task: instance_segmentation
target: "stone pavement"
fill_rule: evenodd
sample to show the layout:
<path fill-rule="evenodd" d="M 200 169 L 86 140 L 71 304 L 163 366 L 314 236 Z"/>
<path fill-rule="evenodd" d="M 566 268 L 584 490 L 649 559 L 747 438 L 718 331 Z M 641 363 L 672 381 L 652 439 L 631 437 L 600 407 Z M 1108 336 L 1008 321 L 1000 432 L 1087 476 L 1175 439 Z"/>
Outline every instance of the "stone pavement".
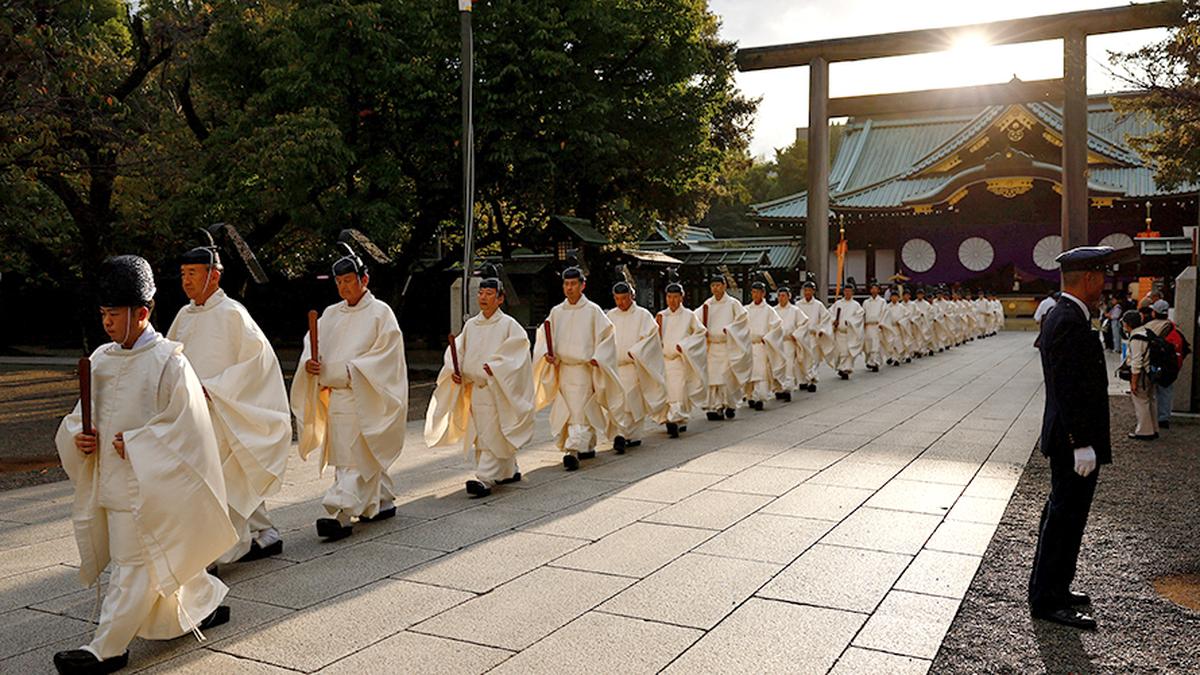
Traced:
<path fill-rule="evenodd" d="M 419 423 L 409 424 L 408 446 L 393 474 L 400 489 L 397 518 L 359 526 L 349 540 L 323 544 L 312 529 L 329 476 L 319 477 L 314 466 L 293 462 L 285 489 L 269 503 L 286 541 L 283 556 L 250 564 L 222 566 L 234 616 L 230 624 L 209 631 L 203 645 L 190 637 L 167 642 L 134 641 L 129 671 L 205 673 L 512 672 L 926 672 L 950 624 L 1036 442 L 1042 406 L 1041 370 L 1028 333 L 1007 333 L 877 374 L 860 371 L 847 383 L 826 371 L 817 394 L 798 394 L 791 405 L 770 401 L 765 412 L 741 410 L 732 422 L 693 421 L 680 441 L 655 430 L 625 457 L 603 452 L 577 473 L 565 473 L 540 416 L 536 441 L 519 456 L 526 479 L 483 500 L 468 500 L 461 487 L 469 474 L 456 450 L 428 451 L 420 441 Z M 59 482 L 0 494 L 0 673 L 50 673 L 52 653 L 87 641 L 97 592 L 78 587 L 76 550 L 68 522 L 70 486 Z"/>

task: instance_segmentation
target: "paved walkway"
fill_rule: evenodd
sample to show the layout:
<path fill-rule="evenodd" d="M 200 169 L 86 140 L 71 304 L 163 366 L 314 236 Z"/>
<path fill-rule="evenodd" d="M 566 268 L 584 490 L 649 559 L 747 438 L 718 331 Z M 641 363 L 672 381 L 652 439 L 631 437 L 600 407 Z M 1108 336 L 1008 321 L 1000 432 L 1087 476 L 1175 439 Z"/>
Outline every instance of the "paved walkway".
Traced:
<path fill-rule="evenodd" d="M 1036 441 L 1041 411 L 1041 371 L 1028 333 L 1008 333 L 878 374 L 859 372 L 847 383 L 826 372 L 817 394 L 799 394 L 792 404 L 769 402 L 767 412 L 740 411 L 734 422 L 693 421 L 681 441 L 657 431 L 625 457 L 605 452 L 572 475 L 564 472 L 540 420 L 535 444 L 520 455 L 526 481 L 483 500 L 467 500 L 461 487 L 468 475 L 457 452 L 424 448 L 417 424 L 409 425 L 409 444 L 394 475 L 403 491 L 395 520 L 357 527 L 352 538 L 332 544 L 318 541 L 312 527 L 328 479 L 296 461 L 271 507 L 286 541 L 281 557 L 221 569 L 231 589 L 232 623 L 209 631 L 206 644 L 187 637 L 166 643 L 134 641 L 130 671 L 199 673 L 527 672 L 926 672 L 955 614 Z M 52 652 L 80 645 L 92 629 L 95 590 L 80 589 L 74 567 L 78 560 L 68 521 L 70 486 L 62 482 L 0 494 L 0 673 L 48 673 Z"/>

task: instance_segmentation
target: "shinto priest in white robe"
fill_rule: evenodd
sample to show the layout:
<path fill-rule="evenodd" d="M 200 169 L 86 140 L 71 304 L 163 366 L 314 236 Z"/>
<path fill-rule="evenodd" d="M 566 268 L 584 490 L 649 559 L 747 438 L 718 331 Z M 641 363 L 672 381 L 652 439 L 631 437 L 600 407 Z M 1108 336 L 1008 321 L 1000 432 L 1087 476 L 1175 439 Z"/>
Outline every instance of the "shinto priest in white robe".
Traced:
<path fill-rule="evenodd" d="M 726 293 L 719 301 L 710 296 L 698 311 L 703 318 L 707 313 L 707 353 L 708 395 L 705 407 L 707 412 L 722 412 L 728 409 L 736 409 L 741 402 L 745 385 L 750 381 L 753 368 L 746 311 L 743 305 Z"/>
<path fill-rule="evenodd" d="M 310 342 L 306 333 L 303 350 L 291 390 L 291 402 L 299 433 L 299 454 L 305 460 L 315 449 L 320 451 L 319 470 L 330 464 L 336 468 L 334 482 L 322 500 L 327 511 L 347 526 L 353 516 L 370 518 L 393 506 L 393 486 L 388 470 L 404 448 L 408 400 L 408 381 L 403 337 L 392 309 L 367 291 L 354 307 L 343 301 L 327 307 L 318 320 L 320 376 L 309 375 L 304 366 L 310 357 Z"/>
<path fill-rule="evenodd" d="M 862 303 L 864 314 L 864 350 L 865 362 L 868 367 L 878 368 L 882 361 L 882 341 L 880 333 L 880 326 L 887 303 L 881 296 L 867 297 Z"/>
<path fill-rule="evenodd" d="M 780 327 L 785 365 L 784 375 L 781 384 L 784 391 L 790 391 L 796 388 L 801 381 L 805 380 L 808 365 L 814 357 L 809 350 L 810 342 L 807 337 L 807 315 L 790 302 L 786 305 L 781 302 L 774 308 L 782 321 Z"/>
<path fill-rule="evenodd" d="M 448 347 L 426 415 L 424 433 L 426 443 L 429 448 L 461 442 L 466 459 L 475 467 L 477 479 L 490 489 L 497 481 L 510 479 L 519 471 L 515 453 L 531 439 L 533 429 L 534 387 L 528 336 L 519 323 L 498 308 L 489 318 L 479 313 L 469 319 L 455 340 L 462 383 L 457 385 L 452 377 L 454 371 L 452 355 Z"/>
<path fill-rule="evenodd" d="M 665 416 L 667 401 L 664 355 L 656 321 L 652 314 L 634 302 L 627 311 L 615 306 L 606 313 L 613 325 L 618 374 L 624 391 L 625 403 L 618 415 L 618 435 L 629 441 L 639 439 L 647 419 L 662 420 Z"/>
<path fill-rule="evenodd" d="M 880 327 L 880 336 L 884 354 L 890 361 L 903 361 L 908 353 L 907 320 L 907 313 L 905 307 L 897 300 L 896 302 L 888 302 L 884 309 Z"/>
<path fill-rule="evenodd" d="M 855 361 L 863 346 L 865 312 L 863 306 L 853 299 L 849 300 L 840 297 L 829 310 L 837 324 L 835 330 L 835 352 L 830 362 L 831 367 L 840 372 L 849 373 L 853 371 Z"/>
<path fill-rule="evenodd" d="M 110 342 L 91 354 L 93 428 L 97 435 L 97 451 L 86 455 L 77 450 L 73 437 L 82 431 L 81 405 L 63 419 L 55 439 L 60 459 L 75 488 L 72 518 L 81 561 L 78 574 L 85 585 L 96 584 L 106 566 L 111 570 L 96 632 L 86 649 L 102 660 L 121 656 L 133 638 L 172 639 L 192 631 L 219 606 L 229 589 L 204 569 L 238 541 L 230 521 L 218 447 L 201 384 L 177 342 L 168 341 L 148 326 L 130 350 Z M 126 457 L 122 460 L 112 444 L 117 433 L 123 433 Z"/>
<path fill-rule="evenodd" d="M 616 369 L 617 362 L 613 326 L 602 309 L 582 295 L 575 305 L 566 300 L 552 308 L 548 318 L 556 363 L 551 365 L 545 358 L 548 352 L 545 323 L 538 329 L 533 356 L 536 411 L 550 405 L 550 427 L 557 446 L 567 455 L 593 451 L 599 438 L 613 438 L 618 434 L 617 421 L 624 403 L 624 394 Z"/>
<path fill-rule="evenodd" d="M 707 397 L 708 382 L 707 373 L 707 347 L 706 332 L 698 316 L 691 310 L 681 306 L 674 312 L 668 308 L 659 312 L 657 316 L 662 331 L 661 335 L 662 349 L 665 361 L 665 376 L 668 406 L 663 416 L 654 420 L 659 423 L 672 423 L 686 425 L 692 412 L 702 409 Z"/>
<path fill-rule="evenodd" d="M 744 306 L 747 316 L 747 323 L 752 351 L 752 371 L 750 381 L 745 384 L 744 392 L 747 399 L 755 401 L 763 401 L 775 393 L 782 393 L 786 391 L 783 383 L 786 378 L 786 359 L 783 343 L 782 321 L 775 309 L 763 300 L 757 303 L 752 301 Z"/>
<path fill-rule="evenodd" d="M 801 384 L 806 385 L 818 383 L 818 370 L 820 362 L 831 360 L 835 352 L 835 346 L 832 323 L 833 316 L 820 300 L 814 298 L 806 300 L 803 297 L 794 303 L 807 317 L 807 329 L 805 334 L 806 346 L 809 352 L 814 358 L 809 360 L 807 369 L 802 375 Z"/>
<path fill-rule="evenodd" d="M 288 399 L 277 357 L 268 340 L 242 304 L 217 289 L 202 306 L 191 302 L 180 310 L 168 332 L 168 338 L 183 343 L 183 351 L 200 379 L 206 395 L 220 454 L 231 519 L 239 534 L 239 542 L 221 558 L 220 562 L 235 561 L 250 551 L 252 540 L 264 548 L 279 540 L 279 532 L 272 526 L 264 501 L 281 487 L 292 439 L 291 416 Z"/>

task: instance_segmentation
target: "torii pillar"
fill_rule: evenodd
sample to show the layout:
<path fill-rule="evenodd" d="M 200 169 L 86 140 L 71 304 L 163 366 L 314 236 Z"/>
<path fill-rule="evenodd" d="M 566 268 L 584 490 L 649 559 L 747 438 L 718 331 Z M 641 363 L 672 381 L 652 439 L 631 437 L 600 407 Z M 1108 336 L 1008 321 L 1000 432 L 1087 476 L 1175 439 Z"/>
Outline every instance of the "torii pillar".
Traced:
<path fill-rule="evenodd" d="M 808 191 L 805 235 L 806 269 L 816 276 L 817 291 L 816 297 L 824 303 L 828 297 L 829 213 L 830 143 L 828 110 L 829 102 L 828 87 L 829 83 L 828 62 L 823 56 L 817 56 L 810 63 L 808 147 L 807 151 L 807 185 Z"/>
<path fill-rule="evenodd" d="M 1061 208 L 1061 233 L 1063 250 L 1088 245 L 1088 210 L 1087 139 L 1086 48 L 1086 35 L 1082 30 L 1073 29 L 1066 32 L 1063 39 L 1064 58 L 1063 75 L 1064 94 L 1063 115 L 1064 128 L 1062 154 L 1063 178 Z"/>

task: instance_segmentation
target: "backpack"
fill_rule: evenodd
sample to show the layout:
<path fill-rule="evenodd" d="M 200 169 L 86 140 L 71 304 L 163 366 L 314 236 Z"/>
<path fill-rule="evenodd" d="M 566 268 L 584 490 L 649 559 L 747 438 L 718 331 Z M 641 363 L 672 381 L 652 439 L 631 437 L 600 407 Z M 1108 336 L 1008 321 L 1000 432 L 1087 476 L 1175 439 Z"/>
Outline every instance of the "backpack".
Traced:
<path fill-rule="evenodd" d="M 1163 338 L 1175 348 L 1177 355 L 1177 360 L 1181 368 L 1184 359 L 1191 354 L 1191 348 L 1185 336 L 1178 329 L 1175 324 L 1171 323 L 1168 330 L 1163 334 Z"/>
<path fill-rule="evenodd" d="M 1169 386 L 1175 382 L 1179 372 L 1179 362 L 1175 347 L 1162 337 L 1152 331 L 1147 331 L 1143 334 L 1136 335 L 1131 338 L 1148 342 L 1149 367 L 1147 372 L 1151 382 L 1161 386 Z"/>

